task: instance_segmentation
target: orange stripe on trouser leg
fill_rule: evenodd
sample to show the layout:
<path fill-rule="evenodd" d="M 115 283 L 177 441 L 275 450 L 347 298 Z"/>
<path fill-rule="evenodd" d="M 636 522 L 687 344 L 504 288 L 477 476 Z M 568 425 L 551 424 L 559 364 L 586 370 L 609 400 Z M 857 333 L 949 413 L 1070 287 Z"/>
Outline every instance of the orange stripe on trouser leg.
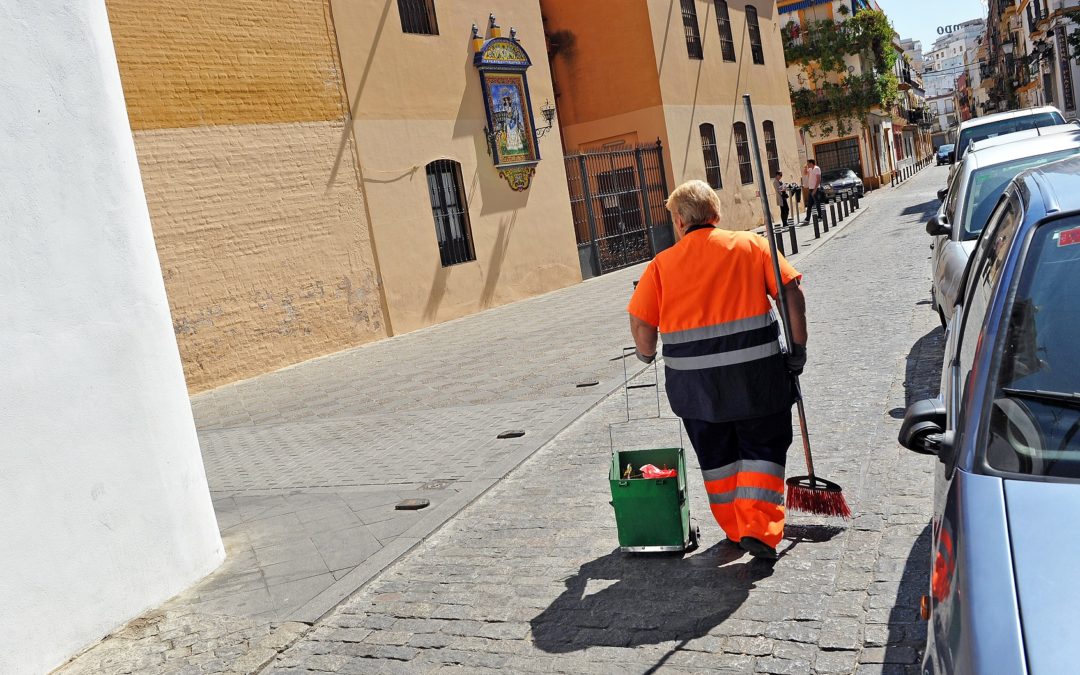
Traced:
<path fill-rule="evenodd" d="M 741 536 L 748 536 L 758 539 L 772 547 L 777 547 L 782 540 L 786 510 L 782 504 L 785 488 L 784 480 L 773 475 L 749 472 L 740 472 L 736 477 L 736 488 L 751 488 L 766 493 L 770 499 L 759 499 L 744 497 L 738 494 L 733 504 L 733 509 Z"/>
<path fill-rule="evenodd" d="M 723 504 L 711 503 L 710 507 L 715 519 L 729 539 L 737 542 L 741 537 L 737 517 L 732 503 Z M 718 480 L 708 480 L 704 481 L 706 493 L 710 495 L 723 493 L 735 490 L 737 486 L 737 474 Z"/>

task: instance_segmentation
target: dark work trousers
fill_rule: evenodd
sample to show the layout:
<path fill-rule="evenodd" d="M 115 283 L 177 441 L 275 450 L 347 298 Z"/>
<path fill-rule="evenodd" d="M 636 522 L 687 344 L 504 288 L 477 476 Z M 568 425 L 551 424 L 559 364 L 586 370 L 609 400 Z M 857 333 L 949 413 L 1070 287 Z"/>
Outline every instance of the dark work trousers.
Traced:
<path fill-rule="evenodd" d="M 789 209 L 786 197 L 782 197 L 779 201 L 779 206 L 781 222 L 782 225 L 787 225 L 788 223 Z"/>
<path fill-rule="evenodd" d="M 697 455 L 713 515 L 729 539 L 738 542 L 744 537 L 753 537 L 775 548 L 783 537 L 786 452 L 793 439 L 791 408 L 783 412 L 758 418 L 719 423 L 690 419 L 683 420 L 688 436 Z"/>

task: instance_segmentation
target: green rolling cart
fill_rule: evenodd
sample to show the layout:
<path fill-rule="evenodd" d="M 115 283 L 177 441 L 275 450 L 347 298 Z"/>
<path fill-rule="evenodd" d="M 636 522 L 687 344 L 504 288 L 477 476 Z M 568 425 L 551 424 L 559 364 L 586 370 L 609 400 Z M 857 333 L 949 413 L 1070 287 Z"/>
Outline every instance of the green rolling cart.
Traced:
<path fill-rule="evenodd" d="M 620 551 L 634 553 L 670 552 L 688 552 L 698 547 L 700 533 L 698 528 L 691 523 L 687 488 L 681 419 L 661 417 L 657 363 L 653 363 L 653 383 L 630 385 L 626 364 L 627 358 L 633 358 L 633 348 L 625 348 L 623 354 L 626 421 L 609 425 L 611 456 L 609 479 L 612 504 L 614 508 Z M 678 444 L 671 447 L 651 447 L 631 449 L 617 449 L 616 438 L 620 431 L 651 420 L 674 423 L 678 429 Z M 655 388 L 656 416 L 632 419 L 630 413 L 630 390 Z M 645 478 L 640 476 L 640 467 L 650 464 L 662 468 L 676 468 L 676 476 L 667 478 Z"/>

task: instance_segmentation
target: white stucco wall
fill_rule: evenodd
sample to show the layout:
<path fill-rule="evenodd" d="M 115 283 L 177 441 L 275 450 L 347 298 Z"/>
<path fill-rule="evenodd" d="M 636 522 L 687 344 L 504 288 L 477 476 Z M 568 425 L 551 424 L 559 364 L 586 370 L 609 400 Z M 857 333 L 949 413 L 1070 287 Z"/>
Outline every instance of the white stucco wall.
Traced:
<path fill-rule="evenodd" d="M 0 674 L 42 673 L 142 612 L 157 605 L 217 567 L 224 555 L 210 499 L 142 189 L 103 0 L 37 0 L 0 4 L 0 308 Z"/>

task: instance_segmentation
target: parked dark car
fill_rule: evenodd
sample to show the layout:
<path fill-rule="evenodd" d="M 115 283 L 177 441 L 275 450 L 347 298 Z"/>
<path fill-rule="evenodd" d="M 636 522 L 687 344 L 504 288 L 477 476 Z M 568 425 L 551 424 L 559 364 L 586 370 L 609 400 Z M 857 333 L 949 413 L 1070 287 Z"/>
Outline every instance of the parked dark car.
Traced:
<path fill-rule="evenodd" d="M 929 614 L 928 641 L 922 668 L 924 673 L 1072 673 L 1080 661 L 1080 640 L 1076 639 L 1075 618 L 1080 596 L 1080 435 L 1080 296 L 1075 289 L 1080 276 L 1080 157 L 1036 167 L 1016 177 L 997 201 L 963 276 L 956 317 L 948 328 L 940 398 L 915 403 L 907 409 L 899 442 L 916 452 L 937 455 L 931 545 L 931 578 L 922 611 Z"/>
<path fill-rule="evenodd" d="M 845 191 L 852 191 L 861 198 L 864 194 L 864 186 L 862 180 L 855 172 L 850 169 L 833 169 L 835 170 L 823 171 L 821 178 L 821 187 L 826 197 L 830 199 L 837 193 Z"/>
<path fill-rule="evenodd" d="M 938 165 L 949 164 L 953 162 L 952 152 L 955 148 L 954 144 L 943 144 L 937 148 L 936 155 L 936 164 Z"/>

